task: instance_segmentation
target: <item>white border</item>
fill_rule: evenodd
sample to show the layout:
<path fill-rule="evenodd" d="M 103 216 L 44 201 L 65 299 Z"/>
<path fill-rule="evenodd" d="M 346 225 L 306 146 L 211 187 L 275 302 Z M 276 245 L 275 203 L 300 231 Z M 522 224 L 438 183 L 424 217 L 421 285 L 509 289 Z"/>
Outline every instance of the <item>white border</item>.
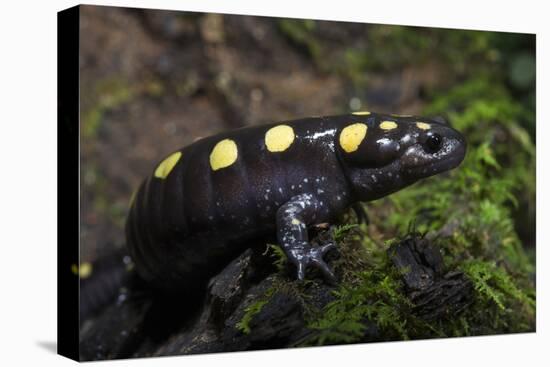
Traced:
<path fill-rule="evenodd" d="M 2 106 L 0 110 L 0 164 L 2 183 L 0 187 L 0 306 L 0 365 L 68 365 L 72 362 L 56 355 L 43 346 L 56 340 L 56 49 L 56 12 L 76 4 L 72 1 L 7 2 L 0 14 Z M 208 0 L 178 1 L 158 0 L 152 1 L 93 1 L 88 3 L 140 7 L 355 21 L 374 23 L 400 24 L 537 33 L 537 97 L 538 114 L 537 135 L 538 187 L 537 286 L 538 306 L 537 333 L 533 334 L 360 345 L 263 352 L 255 352 L 103 362 L 107 365 L 167 365 L 279 366 L 287 364 L 342 365 L 441 365 L 450 366 L 485 365 L 541 365 L 549 359 L 542 346 L 548 344 L 548 257 L 549 236 L 547 227 L 541 226 L 545 208 L 549 205 L 547 188 L 549 184 L 547 172 L 540 162 L 548 162 L 548 125 L 550 121 L 546 103 L 548 99 L 549 35 L 544 2 L 527 0 L 510 2 L 498 1 L 352 1 L 342 0 L 323 3 L 319 1 L 212 1 Z"/>

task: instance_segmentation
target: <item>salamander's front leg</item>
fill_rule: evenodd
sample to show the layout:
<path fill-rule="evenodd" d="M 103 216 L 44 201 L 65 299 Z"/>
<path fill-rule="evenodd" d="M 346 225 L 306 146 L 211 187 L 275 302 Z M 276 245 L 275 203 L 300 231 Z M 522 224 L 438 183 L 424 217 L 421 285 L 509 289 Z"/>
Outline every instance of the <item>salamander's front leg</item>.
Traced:
<path fill-rule="evenodd" d="M 312 265 L 320 269 L 329 281 L 334 282 L 336 279 L 332 271 L 324 261 L 322 256 L 329 250 L 335 247 L 335 243 L 330 243 L 320 247 L 313 247 L 309 244 L 308 239 L 307 225 L 314 224 L 316 213 L 318 214 L 320 210 L 320 204 L 317 198 L 310 194 L 302 194 L 293 197 L 286 203 L 279 208 L 277 214 L 277 234 L 278 240 L 283 249 L 290 260 L 297 268 L 298 274 L 298 279 L 303 280 L 305 276 L 305 272 L 308 265 Z"/>

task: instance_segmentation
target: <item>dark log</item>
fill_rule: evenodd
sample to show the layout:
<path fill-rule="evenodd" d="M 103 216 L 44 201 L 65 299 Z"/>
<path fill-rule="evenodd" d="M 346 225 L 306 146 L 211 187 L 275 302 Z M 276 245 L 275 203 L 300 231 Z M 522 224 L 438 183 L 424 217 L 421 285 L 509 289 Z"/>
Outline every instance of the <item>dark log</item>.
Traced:
<path fill-rule="evenodd" d="M 300 292 L 288 291 L 297 285 L 285 281 L 292 278 L 292 272 L 277 274 L 270 257 L 262 254 L 260 250 L 247 250 L 223 269 L 210 283 L 204 294 L 184 294 L 160 295 L 148 289 L 135 280 L 121 287 L 116 301 L 109 305 L 96 317 L 84 322 L 81 333 L 81 359 L 88 360 L 237 351 L 291 347 L 299 345 L 317 332 L 308 328 L 305 320 L 306 308 L 321 309 L 334 299 L 332 292 L 336 287 L 318 279 L 307 286 L 300 286 Z M 457 271 L 445 271 L 443 260 L 438 248 L 429 240 L 417 235 L 412 235 L 389 247 L 388 256 L 401 275 L 405 293 L 413 305 L 412 311 L 416 316 L 429 320 L 456 316 L 471 303 L 472 285 L 462 273 Z M 245 333 L 238 327 L 249 306 L 258 302 L 264 303 L 248 324 L 251 332 Z M 376 326 L 375 320 L 365 320 L 366 330 L 364 341 L 386 340 Z M 318 244 L 332 239 L 328 230 L 321 230 L 313 241 Z"/>
<path fill-rule="evenodd" d="M 462 272 L 454 271 L 444 272 L 443 258 L 437 246 L 429 240 L 417 234 L 413 234 L 390 247 L 388 254 L 392 262 L 402 275 L 406 288 L 407 295 L 414 305 L 414 314 L 428 320 L 432 320 L 450 316 L 455 316 L 471 304 L 473 287 L 470 281 Z"/>

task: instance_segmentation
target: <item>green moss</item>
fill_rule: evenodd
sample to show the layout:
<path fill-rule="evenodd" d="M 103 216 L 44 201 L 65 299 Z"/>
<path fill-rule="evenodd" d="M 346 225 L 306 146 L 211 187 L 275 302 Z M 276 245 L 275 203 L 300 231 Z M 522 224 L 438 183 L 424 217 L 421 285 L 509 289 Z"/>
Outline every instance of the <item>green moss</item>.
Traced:
<path fill-rule="evenodd" d="M 402 340 L 454 336 L 462 336 L 531 331 L 534 330 L 535 307 L 534 290 L 527 279 L 514 273 L 514 277 L 504 268 L 496 266 L 494 262 L 472 259 L 461 261 L 457 270 L 463 270 L 474 286 L 471 305 L 461 314 L 428 321 L 415 315 L 415 306 L 405 295 L 402 275 L 389 262 L 387 251 L 383 251 L 384 255 L 380 255 L 382 261 L 363 259 L 364 270 L 354 272 L 352 277 L 347 277 L 334 293 L 335 299 L 308 320 L 308 327 L 316 332 L 301 345 L 321 345 L 358 342 L 373 340 L 368 331 L 376 330 L 376 340 Z M 445 249 L 456 245 L 453 240 L 441 241 L 437 242 Z M 350 264 L 341 263 L 338 267 L 344 267 Z M 342 251 L 347 251 L 344 243 Z M 369 238 L 368 234 L 364 234 L 364 238 Z M 451 263 L 457 263 L 456 258 Z"/>
<path fill-rule="evenodd" d="M 523 310 L 533 317 L 534 315 L 535 300 L 525 292 L 519 289 L 515 282 L 505 270 L 497 266 L 494 262 L 490 262 L 478 260 L 472 260 L 465 263 L 462 267 L 465 272 L 472 281 L 479 297 L 488 302 L 494 302 L 501 311 L 512 311 L 512 306 L 514 302 L 518 302 L 521 306 Z"/>
<path fill-rule="evenodd" d="M 118 200 L 113 200 L 109 194 L 109 181 L 94 162 L 89 162 L 81 167 L 82 184 L 86 189 L 82 191 L 82 196 L 89 200 L 93 212 L 100 217 L 105 218 L 111 223 L 120 229 L 123 229 L 128 208 L 127 203 L 121 198 Z"/>
<path fill-rule="evenodd" d="M 272 244 L 268 244 L 265 251 L 264 251 L 263 255 L 265 255 L 269 254 L 273 259 L 273 263 L 276 267 L 279 272 L 283 271 L 286 265 L 287 261 L 287 257 L 285 253 L 281 247 L 277 245 Z"/>
<path fill-rule="evenodd" d="M 308 319 L 308 327 L 315 331 L 310 338 L 304 341 L 301 345 L 320 345 L 357 342 L 365 340 L 366 332 L 374 327 L 384 335 L 383 340 L 398 339 L 410 339 L 410 332 L 407 328 L 410 317 L 404 310 L 409 310 L 412 306 L 410 302 L 404 295 L 399 273 L 391 265 L 387 256 L 388 245 L 375 240 L 364 231 L 365 226 L 357 227 L 352 235 L 342 238 L 339 244 L 340 259 L 334 262 L 335 270 L 341 274 L 342 283 L 333 293 L 335 300 L 329 303 L 319 312 Z"/>
<path fill-rule="evenodd" d="M 103 115 L 103 108 L 99 106 L 95 108 L 91 109 L 84 113 L 82 121 L 82 137 L 93 137 L 97 136 Z"/>
<path fill-rule="evenodd" d="M 271 284 L 267 289 L 262 296 L 245 308 L 244 313 L 240 321 L 236 324 L 236 328 L 245 334 L 249 334 L 252 330 L 251 323 L 255 316 L 260 313 L 265 305 L 269 303 L 273 296 L 277 294 L 282 294 L 290 297 L 295 300 L 300 304 L 306 318 L 310 318 L 319 311 L 312 303 L 312 297 L 310 294 L 311 290 L 316 286 L 316 282 L 310 280 L 306 280 L 302 282 L 293 282 L 288 279 L 281 269 L 277 275 L 271 278 Z"/>
<path fill-rule="evenodd" d="M 240 322 L 236 323 L 236 327 L 245 334 L 249 334 L 251 332 L 250 323 L 254 316 L 259 313 L 262 309 L 269 301 L 269 299 L 263 299 L 253 303 L 245 309 L 245 312 Z"/>
<path fill-rule="evenodd" d="M 82 122 L 82 136 L 85 138 L 96 138 L 99 132 L 105 113 L 116 109 L 131 101 L 138 96 L 145 95 L 153 97 L 158 97 L 162 95 L 164 91 L 164 86 L 160 81 L 153 79 L 148 79 L 141 81 L 137 84 L 130 84 L 126 79 L 118 78 L 106 78 L 106 79 L 98 81 L 89 97 L 93 102 L 90 107 L 83 111 Z"/>
<path fill-rule="evenodd" d="M 310 321 L 309 328 L 317 331 L 311 339 L 307 340 L 305 344 L 313 344 L 320 345 L 340 343 L 350 343 L 362 340 L 371 319 L 386 335 L 392 335 L 402 339 L 410 339 L 406 328 L 407 320 L 400 311 L 401 308 L 409 306 L 409 301 L 401 293 L 401 284 L 391 272 L 385 272 L 378 270 L 371 270 L 359 273 L 356 285 L 345 284 L 334 292 L 336 300 L 328 304 L 323 310 L 321 317 Z"/>
<path fill-rule="evenodd" d="M 342 283 L 335 293 L 336 299 L 330 303 L 315 317 L 309 320 L 309 327 L 317 332 L 305 344 L 327 344 L 356 342 L 370 340 L 367 331 L 374 325 L 379 332 L 377 340 L 413 339 L 449 336 L 461 336 L 533 331 L 535 327 L 534 251 L 518 235 L 518 227 L 529 225 L 530 214 L 516 215 L 523 202 L 534 203 L 535 147 L 525 121 L 533 117 L 528 110 L 511 96 L 503 84 L 484 77 L 476 77 L 435 97 L 425 109 L 427 115 L 446 115 L 457 129 L 465 134 L 468 142 L 468 153 L 462 165 L 454 171 L 433 177 L 382 200 L 369 204 L 370 225 L 358 227 L 353 236 L 342 239 L 339 245 L 341 259 L 335 262 L 342 276 Z M 426 321 L 416 316 L 412 305 L 405 295 L 400 274 L 389 264 L 387 250 L 389 242 L 397 240 L 400 234 L 411 232 L 411 222 L 415 231 L 426 233 L 432 240 L 436 238 L 444 258 L 446 269 L 463 271 L 473 284 L 471 304 L 458 316 Z"/>
<path fill-rule="evenodd" d="M 345 237 L 349 232 L 351 230 L 358 227 L 358 225 L 356 224 L 343 224 L 345 225 L 337 226 L 332 230 L 332 234 L 335 241 L 339 241 Z"/>
<path fill-rule="evenodd" d="M 280 19 L 277 24 L 280 32 L 293 44 L 302 49 L 305 49 L 310 57 L 315 60 L 319 59 L 322 51 L 320 42 L 317 39 L 314 33 L 316 26 L 315 20 Z"/>
<path fill-rule="evenodd" d="M 117 107 L 130 100 L 133 96 L 133 92 L 126 80 L 115 78 L 111 79 L 106 79 L 97 83 L 95 87 L 94 98 L 96 102 L 93 106 L 83 113 L 82 126 L 82 133 L 84 138 L 93 138 L 97 136 L 100 128 L 104 113 L 109 110 Z"/>

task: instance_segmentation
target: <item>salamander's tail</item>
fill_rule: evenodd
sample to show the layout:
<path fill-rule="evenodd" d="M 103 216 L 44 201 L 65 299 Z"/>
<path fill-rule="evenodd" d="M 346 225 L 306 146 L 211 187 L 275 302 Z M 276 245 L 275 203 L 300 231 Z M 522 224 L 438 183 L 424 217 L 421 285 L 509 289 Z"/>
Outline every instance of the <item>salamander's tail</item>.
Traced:
<path fill-rule="evenodd" d="M 80 304 L 79 311 L 81 324 L 85 321 L 101 312 L 104 308 L 117 302 L 122 301 L 130 291 L 143 288 L 143 281 L 138 277 L 133 268 L 133 264 L 125 249 L 121 249 L 116 251 L 98 259 L 92 263 L 81 263 L 79 275 L 80 277 L 80 289 L 79 296 Z"/>

